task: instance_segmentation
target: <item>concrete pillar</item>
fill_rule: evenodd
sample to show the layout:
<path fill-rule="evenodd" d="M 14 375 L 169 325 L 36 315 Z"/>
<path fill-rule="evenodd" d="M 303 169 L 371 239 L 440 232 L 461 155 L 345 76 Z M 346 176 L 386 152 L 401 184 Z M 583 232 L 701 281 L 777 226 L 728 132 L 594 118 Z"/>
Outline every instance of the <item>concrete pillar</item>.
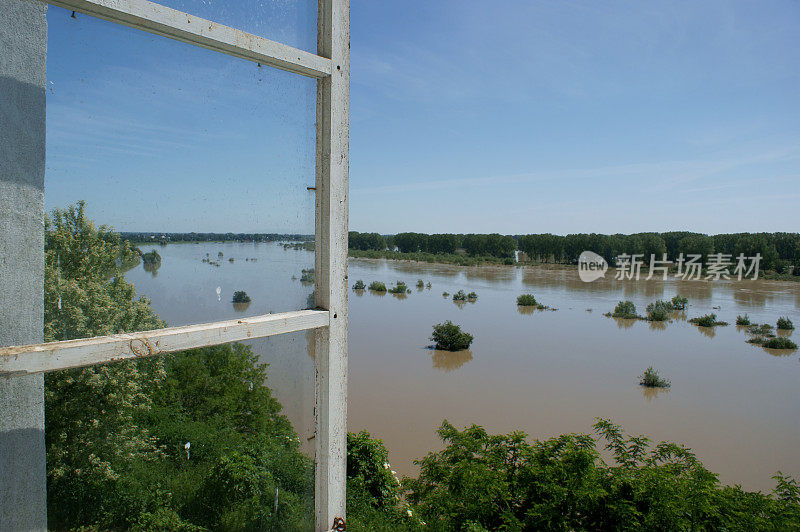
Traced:
<path fill-rule="evenodd" d="M 46 4 L 35 0 L 0 0 L 0 346 L 40 343 L 43 337 L 44 228 L 45 114 L 46 52 Z M 46 530 L 46 470 L 44 428 L 43 375 L 0 378 L 0 530 Z"/>

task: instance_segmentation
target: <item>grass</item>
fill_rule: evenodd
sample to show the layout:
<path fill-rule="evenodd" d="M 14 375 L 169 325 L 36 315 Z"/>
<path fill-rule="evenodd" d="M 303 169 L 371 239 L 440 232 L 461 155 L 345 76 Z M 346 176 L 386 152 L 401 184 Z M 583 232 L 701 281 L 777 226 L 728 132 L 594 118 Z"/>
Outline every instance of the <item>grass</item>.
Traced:
<path fill-rule="evenodd" d="M 453 301 L 465 301 L 467 300 L 467 296 L 465 292 L 463 290 L 459 290 L 457 293 L 453 294 Z"/>
<path fill-rule="evenodd" d="M 659 376 L 658 372 L 650 365 L 640 377 L 640 385 L 646 387 L 669 388 L 671 385 L 670 381 Z"/>
<path fill-rule="evenodd" d="M 724 326 L 728 325 L 728 322 L 718 321 L 717 319 L 717 315 L 713 313 L 706 315 L 688 320 L 689 322 L 699 326 L 705 327 Z"/>
<path fill-rule="evenodd" d="M 739 326 L 749 326 L 751 323 L 748 314 L 743 315 L 745 316 L 737 315 L 736 321 L 736 325 Z"/>
<path fill-rule="evenodd" d="M 386 286 L 383 282 L 374 281 L 368 286 L 369 290 L 377 292 L 386 292 L 387 290 Z"/>
<path fill-rule="evenodd" d="M 453 324 L 450 320 L 433 326 L 433 333 L 430 339 L 435 342 L 435 348 L 440 350 L 455 351 L 463 350 L 468 348 L 472 342 L 474 338 L 471 334 L 461 331 L 460 326 Z"/>
<path fill-rule="evenodd" d="M 404 294 L 410 291 L 405 283 L 405 282 L 399 280 L 396 282 L 396 286 L 388 290 L 390 292 L 388 293 L 397 294 Z"/>
<path fill-rule="evenodd" d="M 366 287 L 365 282 L 364 284 L 363 280 L 357 280 L 353 287 L 354 290 L 364 290 Z"/>
<path fill-rule="evenodd" d="M 674 310 L 672 303 L 660 300 L 658 300 L 648 305 L 646 309 L 647 313 L 646 319 L 649 321 L 663 322 L 668 320 L 671 312 Z"/>
<path fill-rule="evenodd" d="M 233 293 L 232 303 L 248 303 L 252 301 L 248 294 L 244 291 L 237 291 Z"/>
<path fill-rule="evenodd" d="M 777 321 L 777 329 L 782 330 L 793 330 L 794 328 L 793 322 L 787 317 L 780 317 Z"/>

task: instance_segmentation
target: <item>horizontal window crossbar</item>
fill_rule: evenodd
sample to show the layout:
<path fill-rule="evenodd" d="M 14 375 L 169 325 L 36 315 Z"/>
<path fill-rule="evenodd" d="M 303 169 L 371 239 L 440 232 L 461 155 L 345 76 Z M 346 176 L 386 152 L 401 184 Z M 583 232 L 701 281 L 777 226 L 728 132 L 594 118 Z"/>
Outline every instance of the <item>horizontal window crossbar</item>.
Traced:
<path fill-rule="evenodd" d="M 0 347 L 0 377 L 10 377 L 73 368 L 175 352 L 184 350 L 258 338 L 329 326 L 329 312 L 325 310 L 303 310 L 210 323 L 168 328 L 146 331 L 22 346 Z"/>
<path fill-rule="evenodd" d="M 329 76 L 332 70 L 331 60 L 317 55 L 207 20 L 145 0 L 41 0 L 49 4 L 125 25 L 145 31 L 233 56 L 310 77 L 321 78 Z"/>

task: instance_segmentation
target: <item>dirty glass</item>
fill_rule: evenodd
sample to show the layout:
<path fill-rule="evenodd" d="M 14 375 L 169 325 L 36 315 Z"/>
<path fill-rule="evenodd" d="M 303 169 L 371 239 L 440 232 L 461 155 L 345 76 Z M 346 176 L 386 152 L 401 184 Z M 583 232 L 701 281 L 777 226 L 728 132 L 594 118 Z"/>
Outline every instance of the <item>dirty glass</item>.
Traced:
<path fill-rule="evenodd" d="M 225 320 L 313 307 L 315 178 L 315 81 L 87 16 L 52 7 L 48 11 L 47 154 L 45 201 L 48 214 L 46 247 L 45 336 L 48 341 Z M 102 525 L 109 528 L 169 529 L 191 524 L 209 528 L 314 528 L 313 430 L 314 379 L 313 332 L 301 332 L 126 362 L 47 374 L 48 514 L 52 528 Z"/>

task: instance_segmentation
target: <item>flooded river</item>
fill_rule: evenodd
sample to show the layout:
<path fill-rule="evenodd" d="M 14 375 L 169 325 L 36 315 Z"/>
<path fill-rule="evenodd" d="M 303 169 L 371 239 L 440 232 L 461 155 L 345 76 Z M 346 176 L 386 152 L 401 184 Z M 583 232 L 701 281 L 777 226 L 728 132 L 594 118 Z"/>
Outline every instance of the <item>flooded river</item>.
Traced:
<path fill-rule="evenodd" d="M 748 313 L 752 322 L 774 324 L 779 316 L 788 316 L 800 326 L 800 283 L 763 281 L 617 281 L 605 278 L 588 284 L 579 280 L 576 270 L 505 267 L 468 267 L 350 259 L 349 281 L 405 281 L 413 292 L 404 297 L 350 291 L 350 327 L 349 431 L 365 429 L 386 442 L 394 470 L 410 476 L 418 472 L 412 461 L 441 446 L 434 431 L 445 418 L 458 427 L 476 422 L 491 432 L 526 431 L 532 438 L 544 438 L 567 432 L 590 432 L 596 417 L 610 418 L 630 432 L 686 444 L 725 483 L 740 483 L 747 489 L 770 490 L 774 484 L 770 477 L 778 470 L 800 477 L 800 358 L 797 352 L 771 352 L 745 342 L 747 335 L 733 324 L 737 315 Z M 139 267 L 126 274 L 140 293 L 150 298 L 156 312 L 172 326 L 304 308 L 314 285 L 300 281 L 301 269 L 313 267 L 313 253 L 270 244 L 176 244 L 158 248 L 163 264 L 155 273 Z M 250 342 L 270 368 L 270 383 L 302 437 L 311 436 L 313 408 L 313 343 L 306 332 Z M 686 312 L 665 325 L 603 317 L 621 298 L 633 300 L 641 314 L 654 299 L 668 299 L 677 293 L 690 299 Z M 449 319 L 476 337 L 469 351 L 449 354 L 428 349 L 432 325 Z M 673 383 L 670 389 L 658 392 L 641 388 L 637 378 L 650 364 Z M 731 326 L 700 329 L 684 320 L 713 311 Z M 532 292 L 541 303 L 559 310 L 524 312 L 516 305 L 517 295 Z M 479 294 L 476 302 L 459 305 L 441 295 L 462 290 Z M 247 308 L 234 308 L 230 300 L 234 290 L 245 290 L 254 300 Z M 430 288 L 416 289 L 417 279 L 432 283 Z M 202 261 L 203 257 L 219 263 L 218 267 Z"/>

